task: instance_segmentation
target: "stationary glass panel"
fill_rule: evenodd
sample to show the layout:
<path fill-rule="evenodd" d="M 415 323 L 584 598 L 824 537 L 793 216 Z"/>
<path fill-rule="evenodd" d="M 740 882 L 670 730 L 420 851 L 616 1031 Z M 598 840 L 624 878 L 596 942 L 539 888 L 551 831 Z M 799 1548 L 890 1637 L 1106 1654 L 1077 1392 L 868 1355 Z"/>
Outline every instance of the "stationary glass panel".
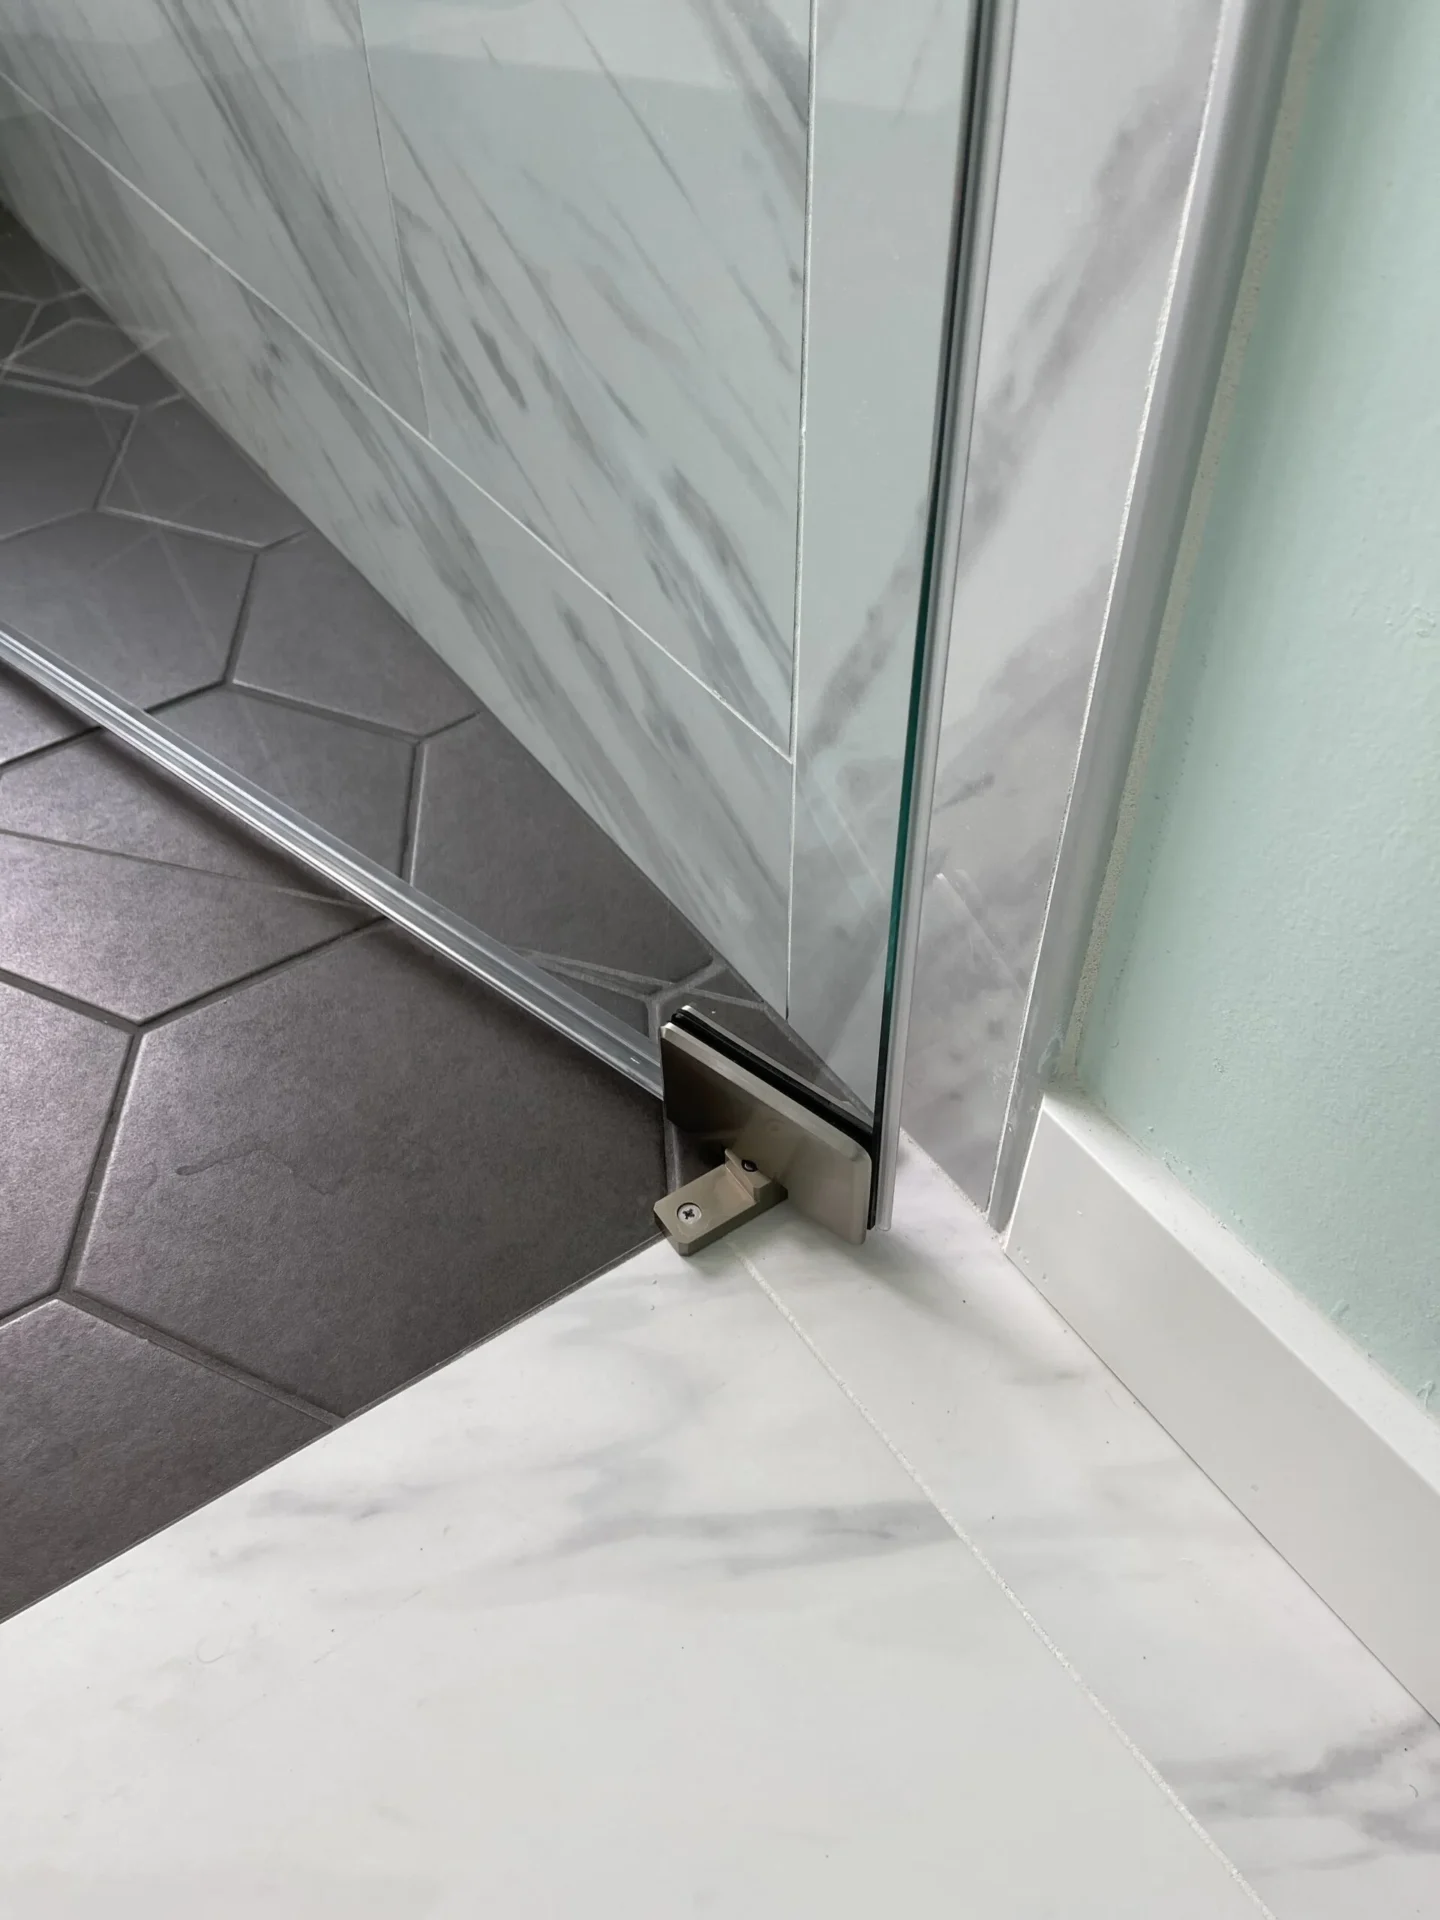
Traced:
<path fill-rule="evenodd" d="M 312 0 L 284 9 L 135 0 L 117 17 L 83 0 L 7 0 L 0 17 L 0 189 L 11 211 L 0 249 L 0 755 L 0 827 L 23 831 L 28 808 L 86 809 L 125 851 L 110 750 L 83 732 L 99 720 L 482 972 L 511 992 L 650 1085 L 659 1026 L 684 1003 L 866 1124 L 881 1100 L 922 636 L 935 577 L 937 434 L 950 331 L 957 197 L 973 99 L 1001 82 L 986 66 L 993 12 L 964 0 L 901 0 L 881 11 L 848 0 L 519 0 Z"/>

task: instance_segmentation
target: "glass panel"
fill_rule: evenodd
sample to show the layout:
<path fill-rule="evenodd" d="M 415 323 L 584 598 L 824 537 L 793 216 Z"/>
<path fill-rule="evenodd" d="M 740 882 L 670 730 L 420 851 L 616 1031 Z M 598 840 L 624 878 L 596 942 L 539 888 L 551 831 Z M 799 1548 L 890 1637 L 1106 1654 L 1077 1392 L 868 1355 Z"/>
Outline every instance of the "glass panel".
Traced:
<path fill-rule="evenodd" d="M 648 1045 L 671 1009 L 685 1001 L 852 1112 L 868 1116 L 877 1097 L 958 163 L 970 82 L 971 0 L 909 0 L 883 11 L 835 0 L 810 0 L 571 0 L 348 0 L 273 7 L 133 0 L 119 19 L 86 0 L 7 1 L 0 122 L 0 189 L 20 219 L 0 242 L 6 369 L 0 385 L 0 626 L 55 655 L 483 937 L 518 951 Z M 118 842 L 127 834 L 107 755 L 61 711 L 5 675 L 3 753 L 0 826 L 66 807 Z"/>

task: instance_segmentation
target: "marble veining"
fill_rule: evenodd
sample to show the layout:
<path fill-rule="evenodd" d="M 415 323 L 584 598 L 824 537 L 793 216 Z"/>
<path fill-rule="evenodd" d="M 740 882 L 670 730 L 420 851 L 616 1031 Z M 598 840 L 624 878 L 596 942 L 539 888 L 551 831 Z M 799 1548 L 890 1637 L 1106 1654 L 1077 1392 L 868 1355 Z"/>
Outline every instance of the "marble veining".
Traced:
<path fill-rule="evenodd" d="M 78 271 L 116 315 L 293 499 L 771 1004 L 784 1005 L 789 764 L 409 427 L 56 127 L 13 94 L 0 122 L 0 186 L 51 249 Z"/>
<path fill-rule="evenodd" d="M 783 1210 L 731 1242 L 940 1505 L 977 1546 L 1280 1920 L 1422 1920 L 1440 1904 L 1440 1728 L 1098 1361 L 1009 1262 L 983 1220 L 925 1154 L 912 1146 L 903 1158 L 896 1200 L 897 1230 L 853 1255 Z"/>
<path fill-rule="evenodd" d="M 618 9 L 607 0 L 536 0 L 512 8 L 364 0 L 363 13 L 436 445 L 773 742 L 788 749 L 797 503 L 808 69 L 806 0 L 659 0 Z"/>
<path fill-rule="evenodd" d="M 290 0 L 281 8 L 262 0 L 0 0 L 0 70 L 381 397 L 423 428 L 421 385 L 356 0 Z"/>
<path fill-rule="evenodd" d="M 904 1123 L 983 1206 L 989 1194 L 1134 461 L 1156 339 L 1209 77 L 1219 0 L 1156 9 L 1144 0 L 1106 0 L 1081 12 L 1056 0 L 1034 0 L 1019 11 L 965 507 L 964 536 L 948 671 L 910 1059 L 904 1092 Z"/>
<path fill-rule="evenodd" d="M 781 1916 L 953 1915 L 957 1903 L 991 1920 L 1226 1920 L 1259 1911 L 1250 1894 L 1147 1773 L 744 1271 L 722 1247 L 688 1262 L 657 1245 L 0 1628 L 6 1764 L 0 1806 L 0 1901 L 28 1914 L 236 1920 L 457 1920 L 472 1913 Z"/>

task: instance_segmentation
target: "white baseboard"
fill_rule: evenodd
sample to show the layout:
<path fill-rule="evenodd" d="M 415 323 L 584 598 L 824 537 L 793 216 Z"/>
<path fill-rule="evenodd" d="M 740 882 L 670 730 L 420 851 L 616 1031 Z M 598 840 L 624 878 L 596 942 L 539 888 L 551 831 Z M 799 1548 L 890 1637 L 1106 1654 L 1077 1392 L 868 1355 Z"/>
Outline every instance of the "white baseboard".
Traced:
<path fill-rule="evenodd" d="M 1200 1205 L 1172 1174 L 1079 1098 L 1048 1096 L 1043 1103 L 1007 1240 L 1009 1255 L 1075 1330 L 1266 1537 L 1430 1712 L 1440 1717 L 1440 1425 Z"/>

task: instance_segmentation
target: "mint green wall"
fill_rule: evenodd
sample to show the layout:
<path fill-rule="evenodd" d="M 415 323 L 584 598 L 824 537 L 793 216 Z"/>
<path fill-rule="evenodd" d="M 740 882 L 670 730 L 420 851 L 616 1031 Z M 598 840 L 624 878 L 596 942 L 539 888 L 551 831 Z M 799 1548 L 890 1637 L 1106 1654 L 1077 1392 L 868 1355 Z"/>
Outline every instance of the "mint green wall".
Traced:
<path fill-rule="evenodd" d="M 1423 1400 L 1440 1371 L 1440 421 L 1440 0 L 1329 0 L 1209 518 L 1163 700 L 1077 1061 L 1082 1084 L 1130 1134 L 1164 1159 L 1214 1212 Z"/>

